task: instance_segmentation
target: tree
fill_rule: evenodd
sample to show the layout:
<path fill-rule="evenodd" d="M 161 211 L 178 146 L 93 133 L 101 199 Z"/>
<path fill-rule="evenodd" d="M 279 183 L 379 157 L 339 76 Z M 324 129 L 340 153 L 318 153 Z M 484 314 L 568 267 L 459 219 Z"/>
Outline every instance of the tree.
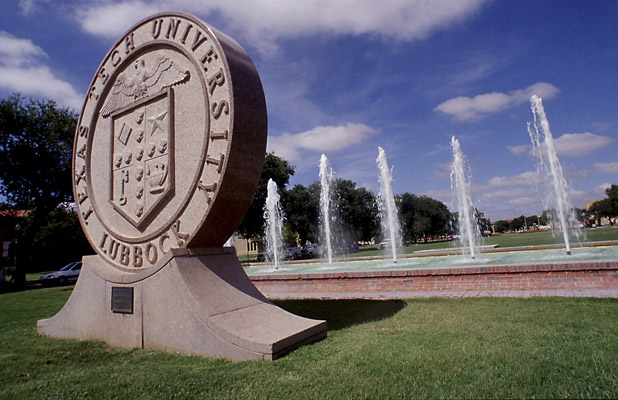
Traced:
<path fill-rule="evenodd" d="M 525 226 L 525 217 L 522 215 L 518 217 L 513 219 L 509 224 L 509 229 L 512 231 L 517 231 L 521 229 Z"/>
<path fill-rule="evenodd" d="M 48 217 L 61 203 L 72 201 L 71 162 L 73 136 L 76 126 L 77 116 L 67 108 L 61 108 L 52 100 L 39 101 L 25 98 L 15 94 L 4 100 L 0 100 L 0 193 L 5 199 L 4 208 L 29 210 L 27 223 L 20 233 L 18 253 L 24 255 L 20 260 L 21 269 L 16 271 L 17 285 L 23 284 L 25 270 L 30 268 L 33 261 L 33 245 L 35 236 L 47 222 Z"/>
<path fill-rule="evenodd" d="M 596 202 L 591 205 L 587 211 L 588 215 L 595 219 L 597 225 L 600 225 L 600 219 L 603 217 L 610 217 L 614 215 L 612 208 L 611 200 L 608 198 Z"/>
<path fill-rule="evenodd" d="M 245 238 L 261 239 L 264 235 L 264 212 L 263 210 L 267 195 L 267 186 L 269 179 L 273 179 L 282 193 L 288 183 L 290 178 L 294 173 L 294 169 L 286 160 L 269 152 L 266 156 L 259 183 L 251 205 L 237 231 Z"/>
<path fill-rule="evenodd" d="M 345 243 L 340 243 L 343 245 L 360 241 L 368 241 L 375 237 L 378 231 L 378 226 L 377 219 L 378 211 L 374 195 L 363 187 L 356 187 L 356 185 L 352 180 L 336 179 L 334 183 L 334 204 L 338 219 L 338 225 L 341 230 L 339 237 L 343 238 Z"/>
<path fill-rule="evenodd" d="M 618 216 L 618 185 L 612 184 L 610 188 L 606 189 L 606 194 L 607 194 L 610 205 L 609 204 L 609 209 L 612 215 L 610 216 Z"/>
<path fill-rule="evenodd" d="M 302 185 L 295 185 L 292 189 L 288 190 L 283 198 L 283 206 L 286 217 L 286 223 L 290 229 L 298 234 L 301 244 L 305 244 L 308 241 L 315 243 L 318 239 L 319 231 L 318 225 L 319 211 L 319 187 L 317 192 L 313 186 L 309 188 Z"/>
<path fill-rule="evenodd" d="M 510 227 L 510 226 L 509 222 L 505 220 L 499 220 L 495 222 L 494 227 L 495 231 L 499 233 L 503 233 L 508 231 Z"/>
<path fill-rule="evenodd" d="M 60 203 L 72 201 L 71 166 L 72 145 L 77 116 L 67 108 L 59 108 L 53 100 L 38 101 L 32 100 L 27 101 L 19 95 L 14 95 L 5 100 L 0 100 L 0 194 L 4 196 L 9 206 L 27 209 L 36 208 L 38 212 L 44 214 L 57 207 Z"/>
<path fill-rule="evenodd" d="M 483 213 L 479 211 L 479 210 L 475 208 L 475 217 L 481 233 L 491 231 L 491 222 L 489 218 L 485 218 Z"/>
<path fill-rule="evenodd" d="M 419 239 L 431 236 L 440 236 L 448 233 L 451 216 L 446 205 L 440 201 L 431 198 L 427 196 L 418 196 L 406 192 L 397 196 L 397 201 L 399 212 L 399 216 L 402 227 L 403 241 L 409 241 L 418 242 Z"/>
<path fill-rule="evenodd" d="M 492 230 L 492 226 L 491 222 L 489 218 L 485 218 L 483 213 L 476 208 L 474 208 L 474 218 L 481 234 Z M 454 211 L 451 215 L 451 222 L 450 222 L 453 232 L 459 232 L 459 213 Z"/>
<path fill-rule="evenodd" d="M 30 257 L 31 262 L 34 270 L 45 271 L 53 270 L 70 262 L 80 260 L 83 255 L 94 254 L 92 249 L 81 228 L 78 216 L 76 212 L 63 206 L 58 206 L 47 215 L 45 222 L 34 234 L 32 238 L 32 248 L 37 249 Z M 24 225 L 24 230 L 31 229 L 29 225 L 33 223 L 33 219 L 25 218 Z"/>
<path fill-rule="evenodd" d="M 618 185 L 613 184 L 611 187 L 606 189 L 606 193 L 608 197 L 602 200 L 594 202 L 585 213 L 595 219 L 598 223 L 601 218 L 604 217 L 610 218 L 610 224 L 612 217 L 618 216 Z"/>

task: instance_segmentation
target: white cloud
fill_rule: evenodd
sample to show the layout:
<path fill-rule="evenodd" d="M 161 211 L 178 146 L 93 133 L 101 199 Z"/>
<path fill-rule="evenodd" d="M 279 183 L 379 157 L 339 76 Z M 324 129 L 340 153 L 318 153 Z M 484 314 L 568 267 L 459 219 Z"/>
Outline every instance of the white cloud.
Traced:
<path fill-rule="evenodd" d="M 554 140 L 557 155 L 572 156 L 585 156 L 596 150 L 604 147 L 610 144 L 614 140 L 611 138 L 594 134 L 589 132 L 583 133 L 567 133 Z"/>
<path fill-rule="evenodd" d="M 268 144 L 268 149 L 273 152 L 289 161 L 294 161 L 300 159 L 300 150 L 302 149 L 325 153 L 336 152 L 358 143 L 362 142 L 372 135 L 376 133 L 375 129 L 363 124 L 353 123 L 349 123 L 345 125 L 333 126 L 319 126 L 307 131 L 295 134 L 289 133 L 284 133 L 279 136 L 269 137 Z"/>
<path fill-rule="evenodd" d="M 611 128 L 611 124 L 607 122 L 595 122 L 591 123 L 591 125 L 592 128 L 598 131 L 606 131 L 610 129 Z"/>
<path fill-rule="evenodd" d="M 511 187 L 513 188 L 496 190 L 484 193 L 479 198 L 484 202 L 494 201 L 507 199 L 510 204 L 520 198 L 534 196 L 536 193 L 533 188 L 529 187 Z"/>
<path fill-rule="evenodd" d="M 531 152 L 531 145 L 519 145 L 517 146 L 507 146 L 507 149 L 514 155 L 520 155 Z"/>
<path fill-rule="evenodd" d="M 594 194 L 599 195 L 606 195 L 606 189 L 609 189 L 612 185 L 612 184 L 608 182 L 604 182 L 606 183 L 603 183 L 594 187 L 591 192 Z"/>
<path fill-rule="evenodd" d="M 618 174 L 618 162 L 607 162 L 605 163 L 597 162 L 593 164 L 593 165 L 595 169 L 601 172 L 609 174 Z"/>
<path fill-rule="evenodd" d="M 558 156 L 568 156 L 581 157 L 586 156 L 596 150 L 603 148 L 613 142 L 612 138 L 595 134 L 588 132 L 583 133 L 570 133 L 564 134 L 554 140 L 555 149 Z M 512 154 L 517 155 L 527 154 L 532 155 L 532 146 L 528 143 L 527 145 L 507 146 L 507 148 Z"/>
<path fill-rule="evenodd" d="M 18 0 L 18 5 L 22 13 L 26 15 L 30 14 L 34 9 L 35 4 L 34 0 Z"/>
<path fill-rule="evenodd" d="M 539 180 L 539 175 L 535 172 L 528 171 L 515 176 L 501 177 L 495 177 L 491 178 L 488 182 L 491 187 L 508 187 L 524 185 L 529 185 L 533 184 Z"/>
<path fill-rule="evenodd" d="M 343 0 L 328 2 L 321 0 L 280 1 L 264 0 L 243 1 L 237 0 L 218 1 L 214 0 L 169 0 L 146 1 L 132 0 L 116 1 L 108 0 L 80 7 L 75 14 L 84 31 L 99 36 L 115 38 L 139 19 L 155 12 L 175 9 L 193 13 L 207 20 L 209 16 L 215 15 L 223 17 L 224 25 L 217 28 L 238 34 L 265 54 L 274 52 L 278 39 L 323 33 L 353 35 L 373 35 L 407 41 L 424 39 L 437 31 L 450 28 L 477 13 L 488 0 L 445 0 L 437 1 L 415 0 L 385 0 L 378 2 L 365 2 L 361 7 L 356 0 Z"/>
<path fill-rule="evenodd" d="M 35 63 L 38 59 L 47 57 L 46 53 L 38 46 L 35 45 L 31 40 L 18 38 L 4 31 L 0 31 L 0 62 L 5 66 L 12 66 L 12 67 Z"/>
<path fill-rule="evenodd" d="M 29 39 L 21 39 L 0 30 L 0 88 L 13 92 L 18 92 L 25 95 L 55 99 L 61 105 L 79 109 L 83 101 L 83 96 L 77 93 L 69 83 L 55 76 L 49 67 L 41 62 L 47 58 L 46 53 Z"/>
<path fill-rule="evenodd" d="M 20 10 L 23 15 L 29 15 L 36 11 L 37 8 L 36 3 L 39 2 L 49 2 L 49 0 L 19 0 L 18 2 L 18 6 Z"/>
<path fill-rule="evenodd" d="M 525 197 L 509 198 L 511 199 L 507 201 L 510 206 L 524 206 L 537 205 L 541 205 L 541 200 L 537 197 L 533 197 L 523 196 Z"/>
<path fill-rule="evenodd" d="M 117 38 L 128 29 L 140 20 L 148 16 L 157 12 L 169 9 L 175 7 L 164 7 L 164 4 L 155 2 L 131 1 L 112 2 L 106 1 L 86 5 L 77 9 L 75 15 L 83 30 L 88 33 L 96 36 L 113 39 Z"/>
<path fill-rule="evenodd" d="M 456 119 L 462 121 L 478 119 L 492 113 L 498 112 L 527 102 L 533 94 L 547 99 L 555 97 L 560 91 L 557 87 L 549 83 L 543 82 L 538 82 L 524 89 L 520 89 L 512 91 L 507 94 L 499 92 L 495 92 L 478 95 L 474 97 L 461 96 L 450 99 L 440 104 L 433 111 L 439 111 L 452 116 Z"/>

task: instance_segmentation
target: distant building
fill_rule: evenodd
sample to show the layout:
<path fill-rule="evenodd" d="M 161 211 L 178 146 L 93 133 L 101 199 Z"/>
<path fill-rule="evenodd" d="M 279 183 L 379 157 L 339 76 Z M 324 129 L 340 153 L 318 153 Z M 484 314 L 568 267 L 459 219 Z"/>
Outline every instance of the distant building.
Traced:
<path fill-rule="evenodd" d="M 588 210 L 589 210 L 592 205 L 598 202 L 604 200 L 602 199 L 597 199 L 595 200 L 590 200 L 583 202 L 583 209 L 587 211 Z"/>
<path fill-rule="evenodd" d="M 233 236 L 233 242 L 232 244 L 236 251 L 237 257 L 248 256 L 256 256 L 259 252 L 264 250 L 264 244 L 261 242 L 255 242 L 249 239 L 245 239 L 239 236 Z"/>

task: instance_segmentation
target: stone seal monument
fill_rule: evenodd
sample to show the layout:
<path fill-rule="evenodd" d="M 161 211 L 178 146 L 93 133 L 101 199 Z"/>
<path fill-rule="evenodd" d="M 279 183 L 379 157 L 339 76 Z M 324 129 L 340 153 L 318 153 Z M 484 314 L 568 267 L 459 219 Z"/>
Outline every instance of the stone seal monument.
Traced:
<path fill-rule="evenodd" d="M 232 248 L 222 246 L 237 228 L 251 202 L 260 177 L 265 154 L 267 131 L 266 105 L 260 79 L 250 58 L 238 43 L 193 16 L 176 12 L 153 15 L 136 24 L 110 49 L 92 80 L 76 131 L 73 154 L 73 190 L 81 225 L 97 255 L 84 257 L 82 271 L 74 291 L 62 310 L 51 318 L 38 321 L 38 332 L 49 336 L 101 340 L 114 346 L 161 349 L 237 360 L 274 359 L 299 346 L 326 338 L 326 322 L 297 317 L 273 305 L 251 284 Z"/>

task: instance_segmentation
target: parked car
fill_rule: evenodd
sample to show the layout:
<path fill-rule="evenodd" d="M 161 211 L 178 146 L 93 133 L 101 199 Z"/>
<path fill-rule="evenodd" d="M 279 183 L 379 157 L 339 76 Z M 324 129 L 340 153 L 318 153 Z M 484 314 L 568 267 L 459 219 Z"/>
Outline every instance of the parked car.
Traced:
<path fill-rule="evenodd" d="M 385 240 L 379 243 L 379 249 L 382 250 L 388 248 L 390 248 L 390 241 L 389 239 L 385 239 Z"/>
<path fill-rule="evenodd" d="M 279 255 L 279 260 L 288 260 L 293 259 L 295 260 L 301 258 L 301 249 L 296 246 L 291 246 L 281 250 L 280 257 Z M 257 255 L 257 261 L 260 262 L 268 261 L 272 261 L 271 256 L 268 252 L 259 252 Z"/>
<path fill-rule="evenodd" d="M 313 244 L 308 244 L 302 247 L 301 252 L 303 258 L 313 258 L 318 257 L 322 254 L 322 249 L 320 245 L 315 243 Z"/>
<path fill-rule="evenodd" d="M 284 253 L 283 254 L 285 259 L 290 260 L 288 259 L 293 259 L 295 260 L 301 258 L 301 250 L 299 247 L 295 246 L 291 246 L 284 249 Z"/>
<path fill-rule="evenodd" d="M 78 261 L 69 263 L 59 270 L 54 272 L 42 275 L 39 279 L 40 282 L 45 285 L 53 285 L 51 284 L 65 285 L 69 283 L 75 283 L 77 280 L 81 271 L 82 263 Z"/>

